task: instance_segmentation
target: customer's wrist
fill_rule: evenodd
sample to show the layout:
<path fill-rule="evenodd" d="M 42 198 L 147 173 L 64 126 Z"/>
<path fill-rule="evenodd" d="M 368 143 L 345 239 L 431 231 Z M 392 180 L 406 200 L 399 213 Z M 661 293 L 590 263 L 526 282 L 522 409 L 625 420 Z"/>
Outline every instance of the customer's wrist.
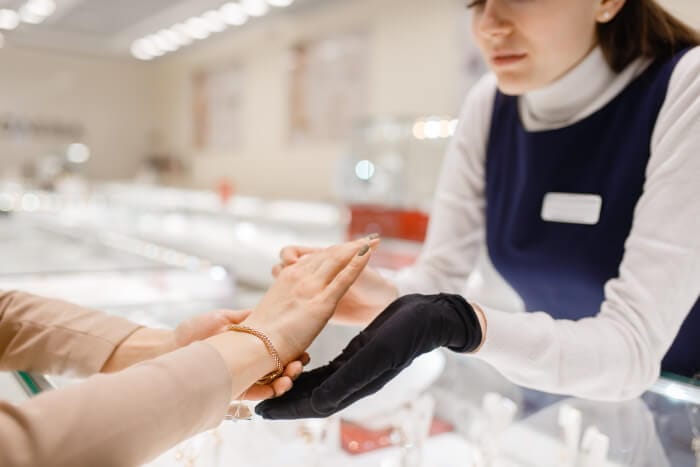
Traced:
<path fill-rule="evenodd" d="M 176 348 L 173 330 L 157 329 L 142 327 L 135 331 L 118 345 L 102 367 L 101 372 L 108 373 L 119 371 L 137 363 L 159 357 L 159 356 L 174 350 Z"/>
<path fill-rule="evenodd" d="M 215 348 L 222 357 L 236 385 L 241 387 L 233 391 L 240 389 L 239 393 L 263 377 L 276 369 L 275 362 L 268 352 L 263 342 L 255 336 L 243 333 L 233 332 L 225 332 L 206 339 L 205 342 Z"/>

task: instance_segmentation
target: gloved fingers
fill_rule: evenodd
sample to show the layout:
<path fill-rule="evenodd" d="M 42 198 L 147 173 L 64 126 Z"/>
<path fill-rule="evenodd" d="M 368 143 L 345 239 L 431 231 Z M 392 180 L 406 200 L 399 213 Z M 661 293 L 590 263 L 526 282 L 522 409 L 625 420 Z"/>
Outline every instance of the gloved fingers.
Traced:
<path fill-rule="evenodd" d="M 376 376 L 372 381 L 367 382 L 360 387 L 356 387 L 356 390 L 349 394 L 346 393 L 344 398 L 340 399 L 337 394 L 326 391 L 323 386 L 313 391 L 311 395 L 310 405 L 317 417 L 327 417 L 336 413 L 348 407 L 354 403 L 377 392 L 401 372 L 404 368 L 398 369 L 391 368 Z M 335 377 L 330 377 L 331 380 Z"/>
<path fill-rule="evenodd" d="M 356 392 L 361 390 L 388 371 L 396 368 L 390 342 L 380 342 L 376 340 L 370 340 L 350 358 L 340 364 L 334 372 L 326 378 L 312 394 L 312 398 L 316 398 L 318 402 L 318 408 L 321 414 L 332 413 L 335 409 L 335 405 L 350 397 Z M 318 396 L 313 395 L 318 392 Z"/>
<path fill-rule="evenodd" d="M 336 370 L 331 365 L 327 365 L 308 372 L 302 373 L 295 382 L 291 390 L 277 398 L 266 400 L 257 405 L 255 409 L 256 413 L 266 418 L 273 419 L 288 419 L 309 417 L 308 410 L 309 410 L 307 401 L 310 399 L 312 391 L 320 385 Z"/>
<path fill-rule="evenodd" d="M 282 397 L 267 400 L 262 402 L 255 407 L 255 412 L 265 419 L 272 420 L 289 420 L 309 418 L 318 418 L 311 406 L 311 399 L 310 394 L 293 400 L 287 400 L 286 396 L 291 394 L 293 390 L 288 392 Z"/>

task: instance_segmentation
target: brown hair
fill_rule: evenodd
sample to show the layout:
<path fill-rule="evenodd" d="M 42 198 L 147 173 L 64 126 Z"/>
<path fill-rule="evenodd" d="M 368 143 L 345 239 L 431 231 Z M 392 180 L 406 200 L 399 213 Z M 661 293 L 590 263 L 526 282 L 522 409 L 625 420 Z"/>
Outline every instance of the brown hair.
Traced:
<path fill-rule="evenodd" d="M 669 13 L 654 0 L 627 0 L 614 19 L 607 23 L 601 23 L 597 25 L 597 32 L 598 40 L 605 56 L 611 68 L 617 72 L 621 72 L 626 66 L 639 57 L 660 58 L 668 58 L 685 48 L 700 45 L 700 34 Z"/>

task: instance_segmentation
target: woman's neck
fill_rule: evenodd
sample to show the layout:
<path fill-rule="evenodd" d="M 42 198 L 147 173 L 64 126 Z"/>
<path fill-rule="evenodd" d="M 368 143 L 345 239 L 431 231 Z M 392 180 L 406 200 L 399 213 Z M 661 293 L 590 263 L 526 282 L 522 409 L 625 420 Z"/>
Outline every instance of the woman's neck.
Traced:
<path fill-rule="evenodd" d="M 520 115 L 525 127 L 532 131 L 562 127 L 573 123 L 589 115 L 602 107 L 621 91 L 649 65 L 649 60 L 640 59 L 635 61 L 619 74 L 614 72 L 609 66 L 600 48 L 596 47 L 575 67 L 556 81 L 542 88 L 527 93 L 520 97 L 519 102 Z"/>

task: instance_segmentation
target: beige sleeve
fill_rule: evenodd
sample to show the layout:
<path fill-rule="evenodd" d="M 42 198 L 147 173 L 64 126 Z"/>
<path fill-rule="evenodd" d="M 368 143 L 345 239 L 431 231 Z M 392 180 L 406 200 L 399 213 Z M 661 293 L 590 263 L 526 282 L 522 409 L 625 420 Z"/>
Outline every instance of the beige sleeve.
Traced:
<path fill-rule="evenodd" d="M 69 373 L 81 376 L 86 376 L 99 372 L 109 357 L 120 343 L 136 330 L 140 326 L 125 319 L 86 309 L 76 305 L 57 300 L 44 298 L 21 292 L 0 292 L 0 370 L 22 370 L 53 374 Z"/>
<path fill-rule="evenodd" d="M 191 345 L 149 361 L 138 364 L 118 373 L 96 375 L 79 384 L 46 393 L 17 406 L 0 401 L 0 465 L 4 467 L 35 466 L 49 467 L 136 466 L 152 459 L 169 448 L 199 432 L 216 427 L 222 421 L 230 402 L 232 387 L 231 377 L 221 356 L 214 348 L 203 342 L 198 342 Z"/>

